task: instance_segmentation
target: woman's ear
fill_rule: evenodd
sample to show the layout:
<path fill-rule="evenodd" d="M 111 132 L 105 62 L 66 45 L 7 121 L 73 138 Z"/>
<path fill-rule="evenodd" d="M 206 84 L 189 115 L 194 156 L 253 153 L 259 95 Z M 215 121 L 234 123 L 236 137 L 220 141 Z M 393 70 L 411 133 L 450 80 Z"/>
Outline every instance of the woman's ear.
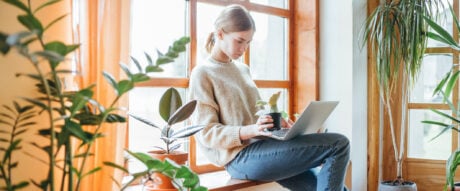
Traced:
<path fill-rule="evenodd" d="M 214 36 L 220 40 L 223 40 L 224 31 L 222 29 L 218 29 L 215 33 L 216 36 Z"/>

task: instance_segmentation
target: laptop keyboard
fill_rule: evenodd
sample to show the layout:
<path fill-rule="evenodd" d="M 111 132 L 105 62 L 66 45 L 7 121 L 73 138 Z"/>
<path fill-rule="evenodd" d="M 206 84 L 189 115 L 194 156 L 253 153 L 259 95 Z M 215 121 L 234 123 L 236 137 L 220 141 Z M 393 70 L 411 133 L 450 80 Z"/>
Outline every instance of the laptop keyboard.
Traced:
<path fill-rule="evenodd" d="M 289 129 L 290 128 L 282 128 L 279 130 L 271 131 L 272 135 L 278 137 L 284 137 L 287 133 Z"/>

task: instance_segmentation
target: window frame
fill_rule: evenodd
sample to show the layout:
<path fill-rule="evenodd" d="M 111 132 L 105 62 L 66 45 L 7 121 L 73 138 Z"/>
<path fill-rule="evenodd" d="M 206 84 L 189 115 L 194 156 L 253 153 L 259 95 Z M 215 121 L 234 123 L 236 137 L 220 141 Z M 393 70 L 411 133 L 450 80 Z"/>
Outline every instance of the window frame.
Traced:
<path fill-rule="evenodd" d="M 247 0 L 231 0 L 227 1 L 215 0 L 189 0 L 189 30 L 191 41 L 188 48 L 189 65 L 186 77 L 181 78 L 153 77 L 148 81 L 143 83 L 137 84 L 136 87 L 167 87 L 188 88 L 190 72 L 196 66 L 197 50 L 196 32 L 197 20 L 196 22 L 197 3 L 206 3 L 223 6 L 234 3 L 243 5 L 250 11 L 273 14 L 273 15 L 285 17 L 288 23 L 288 41 L 287 45 L 288 59 L 287 63 L 289 80 L 255 80 L 256 85 L 260 88 L 284 88 L 288 93 L 288 113 L 293 113 L 300 112 L 311 100 L 318 100 L 319 96 L 319 72 L 318 67 L 319 21 L 318 17 L 319 4 L 318 0 L 310 0 L 302 1 L 288 0 L 289 7 L 285 9 L 252 3 Z M 195 140 L 190 137 L 189 154 L 189 165 L 192 170 L 198 173 L 210 172 L 223 169 L 210 164 L 208 165 L 196 165 L 196 155 Z M 244 56 L 244 62 L 250 64 L 249 60 L 250 48 Z M 127 137 L 127 145 L 129 141 Z M 299 19 L 304 18 L 304 20 Z"/>

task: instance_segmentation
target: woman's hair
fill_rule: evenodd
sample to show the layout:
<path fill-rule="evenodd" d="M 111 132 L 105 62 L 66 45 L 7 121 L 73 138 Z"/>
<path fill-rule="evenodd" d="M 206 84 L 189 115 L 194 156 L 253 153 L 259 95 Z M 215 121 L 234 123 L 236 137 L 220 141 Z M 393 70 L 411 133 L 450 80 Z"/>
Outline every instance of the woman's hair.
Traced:
<path fill-rule="evenodd" d="M 247 9 L 240 5 L 234 4 L 228 6 L 222 11 L 214 22 L 214 26 L 216 30 L 222 29 L 225 32 L 238 32 L 251 30 L 251 29 L 255 31 L 255 23 L 252 17 L 247 10 Z M 209 35 L 205 45 L 207 52 L 210 53 L 215 43 L 215 36 L 213 31 Z"/>

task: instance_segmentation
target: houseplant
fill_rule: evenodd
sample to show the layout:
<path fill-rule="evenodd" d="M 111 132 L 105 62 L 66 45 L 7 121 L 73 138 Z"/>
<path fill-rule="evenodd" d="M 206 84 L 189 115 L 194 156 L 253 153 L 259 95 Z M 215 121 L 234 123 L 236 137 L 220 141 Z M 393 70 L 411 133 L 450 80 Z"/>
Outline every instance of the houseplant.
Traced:
<path fill-rule="evenodd" d="M 450 98 L 450 96 L 459 79 L 459 75 L 458 64 L 451 66 L 451 69 L 439 83 L 435 89 L 433 95 L 437 94 L 441 94 L 443 98 L 443 101 L 447 103 L 449 107 L 449 109 L 452 113 L 450 115 L 442 112 L 436 109 L 430 109 L 435 113 L 448 120 L 452 121 L 452 123 L 446 123 L 438 121 L 433 121 L 429 120 L 421 121 L 424 123 L 443 127 L 439 134 L 432 138 L 432 140 L 438 137 L 442 134 L 452 129 L 460 133 L 459 125 L 460 123 L 460 105 L 455 105 L 453 101 Z M 445 44 L 449 46 L 453 49 L 459 51 L 460 49 L 460 44 L 458 44 L 452 35 L 448 32 L 441 26 L 436 23 L 435 20 L 425 17 L 425 19 L 429 25 L 433 30 L 433 32 L 429 32 L 428 36 L 434 40 L 438 41 Z M 446 163 L 446 183 L 443 190 L 451 189 L 449 190 L 454 190 L 459 187 L 457 183 L 454 182 L 455 173 L 457 168 L 460 163 L 460 147 L 458 147 L 450 156 Z M 460 30 L 460 24 L 454 11 L 449 4 L 450 11 L 452 15 L 458 33 Z M 460 135 L 458 139 L 460 142 Z"/>
<path fill-rule="evenodd" d="M 179 164 L 184 165 L 188 158 L 188 153 L 176 151 L 181 145 L 178 139 L 189 137 L 205 127 L 202 125 L 189 126 L 175 131 L 173 125 L 183 121 L 190 117 L 196 107 L 197 101 L 193 100 L 183 105 L 179 92 L 174 88 L 169 88 L 163 95 L 160 100 L 159 108 L 159 112 L 162 118 L 167 123 L 163 128 L 151 121 L 133 114 L 128 114 L 133 118 L 140 121 L 149 126 L 158 129 L 161 133 L 160 138 L 164 143 L 164 147 L 160 146 L 154 146 L 159 150 L 149 151 L 149 153 L 152 157 L 162 161 L 169 159 Z M 147 174 L 148 180 L 152 180 L 153 184 L 152 185 L 154 189 L 174 189 L 173 182 L 169 180 L 166 176 L 158 173 Z M 159 182 L 154 182 L 158 179 L 162 180 Z"/>
<path fill-rule="evenodd" d="M 370 52 L 373 57 L 374 61 L 370 63 L 376 72 L 380 100 L 385 108 L 388 119 L 391 137 L 394 159 L 396 163 L 396 178 L 393 180 L 381 182 L 379 187 L 382 191 L 385 186 L 391 189 L 395 187 L 409 187 L 416 191 L 416 184 L 413 182 L 405 181 L 402 176 L 402 168 L 404 153 L 406 132 L 407 106 L 409 92 L 420 70 L 423 57 L 426 48 L 427 38 L 424 31 L 427 31 L 427 25 L 423 17 L 432 18 L 438 14 L 439 10 L 443 7 L 441 1 L 431 0 L 386 0 L 379 4 L 367 19 L 363 26 L 361 33 L 362 48 L 369 42 Z M 395 124 L 399 120 L 392 115 L 395 113 L 402 113 L 399 117 L 400 125 Z M 399 144 L 397 142 L 396 129 L 400 129 Z M 401 100 L 401 105 L 396 105 L 391 100 Z M 395 110 L 400 108 L 400 112 Z M 396 99 L 395 96 L 401 96 Z"/>
<path fill-rule="evenodd" d="M 128 79 L 117 80 L 110 73 L 104 72 L 103 76 L 109 83 L 116 93 L 115 98 L 107 105 L 103 105 L 93 98 L 95 85 L 91 85 L 72 92 L 63 91 L 63 85 L 60 78 L 75 71 L 59 68 L 80 45 L 56 41 L 46 41 L 44 37 L 48 29 L 66 16 L 58 17 L 46 25 L 36 16 L 51 5 L 61 1 L 57 0 L 47 1 L 33 8 L 30 1 L 26 4 L 18 0 L 3 0 L 7 3 L 19 9 L 23 12 L 16 18 L 27 30 L 11 34 L 0 32 L 0 50 L 3 55 L 9 54 L 14 50 L 34 68 L 34 73 L 18 73 L 17 77 L 25 77 L 35 82 L 35 86 L 37 97 L 22 97 L 21 100 L 32 106 L 23 106 L 14 102 L 14 109 L 8 106 L 2 107 L 3 116 L 10 119 L 17 118 L 23 120 L 23 124 L 15 124 L 2 119 L 1 134 L 12 135 L 7 139 L 1 139 L 1 147 L 9 152 L 4 152 L 0 166 L 6 167 L 7 171 L 1 171 L 0 178 L 5 180 L 5 190 L 15 190 L 26 187 L 31 183 L 42 190 L 80 190 L 81 180 L 89 175 L 101 171 L 101 166 L 89 170 L 84 168 L 88 158 L 92 157 L 91 147 L 102 137 L 101 128 L 104 123 L 121 123 L 126 121 L 125 117 L 119 113 L 120 109 L 116 104 L 121 97 L 134 88 L 134 84 L 150 79 L 145 73 L 161 71 L 161 65 L 171 62 L 177 57 L 178 53 L 185 51 L 185 46 L 190 40 L 187 36 L 174 42 L 166 54 L 160 54 L 155 62 L 150 62 L 146 68 L 142 69 L 139 64 L 135 62 L 139 72 L 133 72 L 124 65 L 120 65 Z M 46 159 L 30 155 L 48 166 L 47 172 L 43 172 L 45 178 L 41 181 L 17 181 L 10 171 L 21 164 L 11 158 L 13 152 L 19 150 L 21 141 L 19 137 L 24 131 L 26 126 L 31 126 L 38 117 L 46 117 L 48 120 L 46 125 L 40 125 L 39 135 L 48 141 L 42 142 L 35 142 L 31 144 L 48 155 Z M 178 185 L 184 188 L 197 189 L 202 189 L 196 180 L 196 174 L 191 173 L 172 173 L 180 170 L 171 170 L 164 173 L 178 180 Z M 156 164 L 150 170 L 166 169 L 172 165 L 179 169 L 184 169 L 173 163 L 164 163 L 157 160 L 148 160 L 147 165 Z M 4 131 L 3 126 L 10 126 L 12 130 Z M 5 114 L 7 110 L 12 111 L 12 115 Z M 107 165 L 118 166 L 108 161 Z M 135 157 L 143 154 L 132 153 Z M 188 180 L 194 180 L 192 185 Z M 27 113 L 32 110 L 36 113 Z M 21 116 L 15 114 L 25 114 Z"/>
<path fill-rule="evenodd" d="M 267 115 L 267 114 L 271 116 L 273 120 L 273 128 L 267 129 L 270 131 L 278 130 L 281 129 L 281 123 L 282 113 L 279 111 L 277 103 L 281 93 L 281 91 L 279 91 L 272 94 L 268 101 L 259 100 L 256 102 L 256 106 L 259 107 L 264 107 L 268 105 L 269 106 L 268 110 L 266 107 L 265 110 L 258 110 L 260 111 L 255 114 L 259 116 L 263 115 Z"/>

